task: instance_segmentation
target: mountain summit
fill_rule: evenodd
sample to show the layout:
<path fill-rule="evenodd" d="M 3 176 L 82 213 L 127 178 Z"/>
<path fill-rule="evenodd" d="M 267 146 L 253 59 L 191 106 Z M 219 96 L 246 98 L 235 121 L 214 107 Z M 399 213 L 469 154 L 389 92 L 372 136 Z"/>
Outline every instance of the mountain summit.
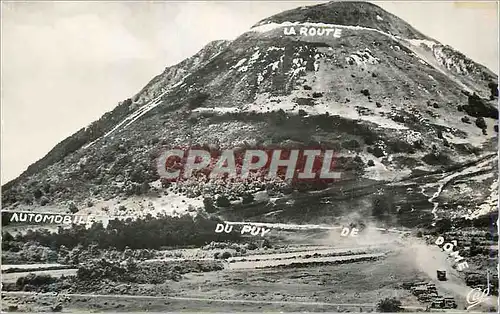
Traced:
<path fill-rule="evenodd" d="M 303 23 L 320 23 L 350 26 L 358 26 L 375 29 L 398 36 L 411 39 L 430 39 L 417 31 L 406 22 L 394 15 L 387 12 L 376 5 L 368 2 L 360 1 L 333 1 L 328 3 L 311 6 L 297 8 L 280 13 L 265 19 L 253 26 L 256 27 L 272 23 L 296 22 Z"/>
<path fill-rule="evenodd" d="M 412 226 L 429 224 L 439 217 L 477 217 L 495 210 L 494 203 L 498 121 L 496 75 L 455 50 L 419 33 L 404 21 L 372 4 L 364 2 L 333 2 L 326 4 L 290 10 L 263 20 L 233 41 L 213 41 L 194 56 L 168 68 L 134 96 L 122 102 L 112 111 L 60 143 L 42 159 L 29 167 L 21 176 L 3 187 L 3 205 L 9 209 L 31 209 L 41 207 L 113 215 L 182 211 L 203 206 L 203 200 L 224 199 L 216 207 L 204 205 L 206 210 L 215 211 L 221 216 L 243 219 L 308 222 L 336 221 L 356 210 L 368 217 L 382 198 L 386 213 L 394 216 L 398 224 Z M 245 185 L 200 181 L 169 185 L 161 181 L 154 162 L 165 148 L 195 144 L 207 147 L 229 148 L 322 146 L 335 149 L 337 156 L 336 166 L 343 171 L 342 180 L 328 186 L 273 186 L 251 183 Z M 453 186 L 454 178 L 460 178 L 463 185 Z M 262 202 L 271 197 L 279 202 Z"/>

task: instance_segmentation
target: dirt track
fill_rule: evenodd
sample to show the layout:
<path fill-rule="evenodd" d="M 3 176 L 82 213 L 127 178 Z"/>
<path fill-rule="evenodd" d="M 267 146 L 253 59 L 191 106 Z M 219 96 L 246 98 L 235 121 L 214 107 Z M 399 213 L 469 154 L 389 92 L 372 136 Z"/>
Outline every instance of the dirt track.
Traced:
<path fill-rule="evenodd" d="M 467 303 L 467 296 L 472 289 L 465 284 L 464 280 L 461 279 L 457 270 L 452 268 L 452 262 L 446 258 L 449 256 L 437 246 L 428 245 L 419 239 L 408 239 L 405 241 L 406 245 L 403 254 L 409 258 L 414 257 L 415 266 L 420 270 L 429 276 L 436 285 L 437 289 L 441 291 L 445 291 L 456 298 L 457 304 L 459 305 L 458 309 L 462 309 L 470 304 Z M 481 311 L 487 310 L 491 307 L 497 308 L 497 299 L 493 296 L 489 296 L 480 303 L 471 309 Z M 436 277 L 436 269 L 444 269 L 447 273 L 447 281 L 439 281 Z"/>

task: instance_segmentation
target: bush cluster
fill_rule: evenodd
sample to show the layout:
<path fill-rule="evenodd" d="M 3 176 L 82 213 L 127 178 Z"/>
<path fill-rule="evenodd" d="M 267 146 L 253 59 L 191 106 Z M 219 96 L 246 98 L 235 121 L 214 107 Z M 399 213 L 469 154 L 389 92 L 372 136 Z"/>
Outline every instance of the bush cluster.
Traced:
<path fill-rule="evenodd" d="M 403 310 L 401 306 L 402 305 L 401 301 L 395 298 L 387 298 L 380 300 L 377 305 L 377 308 L 378 312 L 390 312 L 394 313 L 395 312 L 399 312 L 403 311 Z"/>

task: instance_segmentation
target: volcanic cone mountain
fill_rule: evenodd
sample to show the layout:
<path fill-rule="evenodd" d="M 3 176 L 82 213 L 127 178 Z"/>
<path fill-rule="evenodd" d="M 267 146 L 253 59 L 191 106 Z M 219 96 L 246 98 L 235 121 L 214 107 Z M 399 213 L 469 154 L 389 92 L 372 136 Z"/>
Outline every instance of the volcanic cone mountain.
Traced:
<path fill-rule="evenodd" d="M 337 222 L 355 212 L 384 218 L 389 223 L 408 226 L 428 225 L 437 217 L 479 217 L 496 210 L 497 170 L 497 75 L 452 48 L 422 34 L 397 17 L 372 4 L 363 2 L 334 2 L 282 12 L 260 22 L 233 41 L 213 41 L 195 55 L 174 66 L 169 67 L 134 96 L 122 102 L 112 111 L 60 143 L 43 158 L 31 166 L 20 177 L 3 186 L 3 206 L 8 209 L 30 209 L 45 206 L 46 210 L 66 209 L 72 201 L 81 213 L 138 214 L 153 210 L 160 211 L 187 210 L 188 205 L 203 207 L 203 199 L 228 199 L 231 205 L 220 202 L 209 208 L 226 218 L 296 222 Z M 331 185 L 319 187 L 261 186 L 254 184 L 239 186 L 216 182 L 188 182 L 181 186 L 162 184 L 156 171 L 155 160 L 163 148 L 190 144 L 215 145 L 221 148 L 260 145 L 325 145 L 338 151 L 337 167 L 343 171 L 342 180 Z M 134 200 L 123 209 L 124 200 Z M 242 204 L 241 198 L 253 195 Z M 301 28 L 308 28 L 305 36 Z"/>

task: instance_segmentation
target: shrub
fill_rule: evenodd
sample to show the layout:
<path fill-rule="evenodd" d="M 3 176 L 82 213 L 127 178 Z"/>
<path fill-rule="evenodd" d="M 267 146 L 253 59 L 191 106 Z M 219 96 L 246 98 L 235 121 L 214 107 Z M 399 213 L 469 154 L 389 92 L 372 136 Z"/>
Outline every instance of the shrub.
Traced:
<path fill-rule="evenodd" d="M 382 148 L 378 146 L 377 146 L 373 148 L 373 152 L 372 153 L 375 157 L 379 158 L 385 156 L 384 152 Z"/>
<path fill-rule="evenodd" d="M 227 259 L 233 256 L 232 255 L 230 252 L 226 251 L 222 253 L 221 258 L 223 259 Z"/>
<path fill-rule="evenodd" d="M 188 108 L 192 110 L 202 106 L 205 101 L 210 97 L 210 94 L 206 93 L 198 93 L 188 101 Z"/>
<path fill-rule="evenodd" d="M 10 241 L 14 241 L 14 237 L 9 232 L 5 231 L 3 232 L 2 233 L 2 247 L 3 249 L 6 244 L 7 246 Z M 10 216 L 10 213 L 2 213 L 2 223 L 5 218 L 4 214 L 9 214 Z"/>
<path fill-rule="evenodd" d="M 51 306 L 51 311 L 54 312 L 61 312 L 63 308 L 62 304 L 58 303 L 58 304 L 52 307 Z"/>
<path fill-rule="evenodd" d="M 434 151 L 425 155 L 422 159 L 426 164 L 431 165 L 447 165 L 451 163 L 451 160 L 449 156 L 441 152 Z"/>
<path fill-rule="evenodd" d="M 138 183 L 142 183 L 146 181 L 147 177 L 146 172 L 144 168 L 140 166 L 136 166 L 130 176 L 130 180 L 133 182 Z"/>
<path fill-rule="evenodd" d="M 36 189 L 33 194 L 36 200 L 37 199 L 38 199 L 43 195 L 40 189 Z"/>
<path fill-rule="evenodd" d="M 287 118 L 287 114 L 286 113 L 283 109 L 279 109 L 277 112 L 269 115 L 269 123 L 275 125 L 282 125 L 286 122 Z"/>
<path fill-rule="evenodd" d="M 373 200 L 372 203 L 372 214 L 373 216 L 378 218 L 382 218 L 388 214 L 392 213 L 394 210 L 394 201 L 390 195 L 376 195 Z"/>
<path fill-rule="evenodd" d="M 41 274 L 38 275 L 33 273 L 31 273 L 26 276 L 22 277 L 19 277 L 16 282 L 17 286 L 22 289 L 24 286 L 29 285 L 36 286 L 36 287 L 50 284 L 55 282 L 57 279 L 49 275 Z"/>
<path fill-rule="evenodd" d="M 365 164 L 362 159 L 359 155 L 357 155 L 351 160 L 352 161 L 348 163 L 348 167 L 345 168 L 349 169 L 363 169 L 365 165 Z"/>
<path fill-rule="evenodd" d="M 221 207 L 229 207 L 231 204 L 229 200 L 226 196 L 219 196 L 216 201 L 216 206 Z"/>
<path fill-rule="evenodd" d="M 469 117 L 467 116 L 465 116 L 461 118 L 461 121 L 465 123 L 469 124 L 471 123 Z"/>
<path fill-rule="evenodd" d="M 392 117 L 392 120 L 396 122 L 404 123 L 405 121 L 405 120 L 404 116 L 400 115 L 396 115 Z"/>
<path fill-rule="evenodd" d="M 498 96 L 498 84 L 494 82 L 490 82 L 489 84 L 488 82 L 488 88 L 490 88 L 491 98 L 499 97 Z"/>
<path fill-rule="evenodd" d="M 369 168 L 370 167 L 375 166 L 375 164 L 373 160 L 369 160 L 367 164 Z"/>
<path fill-rule="evenodd" d="M 253 202 L 254 200 L 254 196 L 251 194 L 245 194 L 242 198 L 242 202 L 243 204 L 247 204 Z"/>
<path fill-rule="evenodd" d="M 23 202 L 27 205 L 33 205 L 33 200 L 30 196 L 26 196 L 23 201 L 25 201 Z"/>
<path fill-rule="evenodd" d="M 498 109 L 495 105 L 491 104 L 484 100 L 475 93 L 468 96 L 468 104 L 463 106 L 464 111 L 466 111 L 469 116 L 478 117 L 487 117 L 495 119 L 498 119 L 499 115 L 498 113 Z"/>
<path fill-rule="evenodd" d="M 399 312 L 403 310 L 401 307 L 402 304 L 401 301 L 395 298 L 387 298 L 380 300 L 377 304 L 377 310 L 380 312 Z"/>
<path fill-rule="evenodd" d="M 150 144 L 153 145 L 154 145 L 158 143 L 159 143 L 160 140 L 159 137 L 156 136 L 154 137 L 150 140 Z"/>
<path fill-rule="evenodd" d="M 469 256 L 483 255 L 488 255 L 488 250 L 485 251 L 487 252 L 484 252 L 483 247 L 482 247 L 480 242 L 475 238 L 473 238 L 471 239 L 470 248 L 470 252 Z M 483 253 L 487 253 L 485 254 Z"/>
<path fill-rule="evenodd" d="M 205 197 L 203 200 L 204 207 L 206 212 L 211 213 L 215 212 L 218 209 L 214 206 L 214 202 L 213 199 L 209 197 Z"/>
<path fill-rule="evenodd" d="M 323 93 L 319 92 L 314 92 L 312 95 L 313 98 L 318 98 L 323 96 Z"/>
<path fill-rule="evenodd" d="M 447 218 L 443 218 L 438 220 L 437 219 L 435 227 L 437 232 L 439 233 L 443 233 L 449 231 L 450 231 L 453 225 L 451 219 Z"/>
<path fill-rule="evenodd" d="M 441 129 L 438 129 L 437 132 L 437 136 L 439 139 L 443 139 L 443 133 Z"/>
<path fill-rule="evenodd" d="M 78 212 L 78 208 L 77 207 L 74 203 L 70 203 L 69 206 L 69 208 L 70 212 L 74 214 L 74 213 Z"/>
<path fill-rule="evenodd" d="M 416 149 L 422 149 L 424 147 L 424 143 L 422 139 L 420 139 L 413 142 L 413 147 Z"/>
<path fill-rule="evenodd" d="M 32 292 L 37 290 L 37 287 L 33 285 L 29 284 L 26 284 L 22 289 L 22 291 L 28 292 Z"/>
<path fill-rule="evenodd" d="M 304 90 L 312 90 L 312 87 L 308 86 L 309 85 L 305 85 L 303 86 Z"/>
<path fill-rule="evenodd" d="M 295 101 L 298 105 L 303 106 L 314 106 L 315 104 L 314 99 L 310 98 L 296 98 Z"/>
<path fill-rule="evenodd" d="M 254 250 L 258 248 L 258 247 L 255 243 L 251 242 L 253 243 L 249 243 L 247 247 L 248 250 Z"/>
<path fill-rule="evenodd" d="M 131 105 L 132 103 L 132 99 L 128 98 L 129 99 L 124 100 L 122 104 L 123 106 L 127 107 Z"/>
<path fill-rule="evenodd" d="M 140 195 L 142 190 L 140 184 L 128 182 L 129 183 L 125 188 L 125 193 L 127 196 L 136 195 Z"/>
<path fill-rule="evenodd" d="M 486 129 L 487 127 L 487 126 L 483 117 L 478 117 L 475 122 L 476 126 L 481 129 Z"/>
<path fill-rule="evenodd" d="M 370 96 L 370 93 L 368 89 L 364 89 L 360 91 L 362 95 L 363 94 L 365 96 Z"/>
<path fill-rule="evenodd" d="M 130 281 L 130 274 L 125 267 L 116 262 L 111 262 L 104 259 L 100 259 L 102 260 L 92 262 L 88 264 L 84 264 L 79 267 L 77 271 L 77 279 L 81 281 L 90 281 L 94 280 L 98 281 L 104 279 L 109 279 L 115 281 Z"/>
<path fill-rule="evenodd" d="M 43 206 L 47 205 L 49 202 L 48 198 L 44 196 L 43 195 L 40 199 L 40 205 Z"/>

